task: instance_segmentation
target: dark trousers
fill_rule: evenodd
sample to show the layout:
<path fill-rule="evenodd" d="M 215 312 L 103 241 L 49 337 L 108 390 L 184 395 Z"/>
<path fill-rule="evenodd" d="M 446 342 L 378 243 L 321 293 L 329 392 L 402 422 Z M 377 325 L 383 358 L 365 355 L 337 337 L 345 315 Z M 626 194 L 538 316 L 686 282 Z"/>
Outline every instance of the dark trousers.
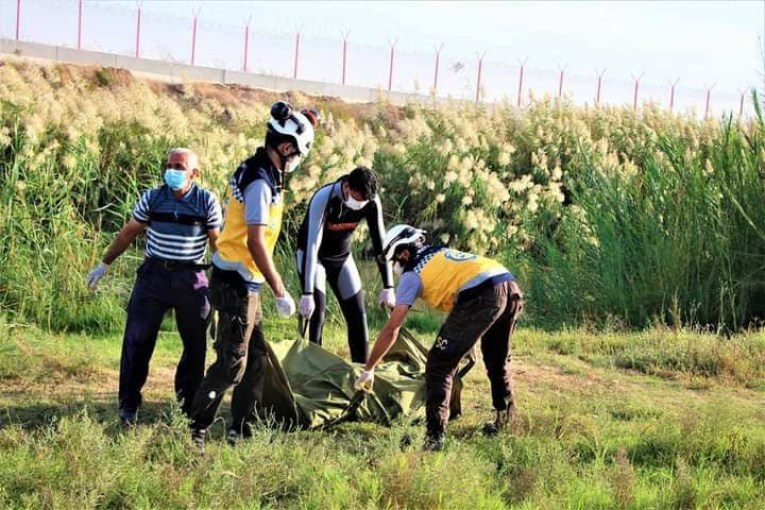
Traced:
<path fill-rule="evenodd" d="M 230 282 L 219 276 L 218 270 L 214 270 L 211 278 L 210 289 L 211 302 L 217 313 L 217 336 L 214 346 L 217 356 L 216 361 L 210 366 L 198 391 L 191 410 L 192 429 L 206 429 L 211 425 L 220 406 L 225 392 L 233 387 L 231 407 L 233 423 L 231 427 L 239 430 L 256 419 L 255 408 L 262 398 L 267 358 L 265 339 L 262 328 L 262 310 L 259 292 L 248 290 L 244 283 L 239 284 Z"/>
<path fill-rule="evenodd" d="M 147 260 L 138 268 L 136 280 L 128 306 L 126 327 L 123 339 L 120 369 L 119 396 L 119 408 L 128 411 L 136 411 L 142 402 L 141 390 L 147 379 L 150 361 L 155 347 L 159 329 L 164 315 L 169 308 L 174 310 L 178 329 L 183 345 L 183 350 L 175 373 L 175 392 L 184 412 L 188 413 L 194 396 L 204 374 L 206 347 L 206 333 L 210 312 L 207 278 L 202 270 L 169 270 Z"/>
<path fill-rule="evenodd" d="M 336 261 L 318 260 L 325 270 L 327 282 L 335 295 L 346 323 L 349 349 L 352 361 L 356 363 L 365 363 L 368 355 L 368 329 L 363 289 L 344 299 L 341 287 L 341 272 L 345 261 Z M 316 308 L 309 320 L 309 326 L 308 333 L 310 342 L 323 345 L 323 329 L 326 318 L 327 298 L 325 293 L 315 287 L 313 295 Z M 304 268 L 298 266 L 298 273 L 302 282 Z M 357 273 L 351 277 L 358 279 Z M 346 286 L 349 282 L 343 282 Z"/>
<path fill-rule="evenodd" d="M 428 435 L 443 435 L 449 416 L 449 405 L 453 378 L 461 360 L 475 345 L 480 339 L 483 357 L 490 382 L 493 407 L 500 412 L 513 407 L 513 391 L 509 360 L 512 331 L 522 308 L 522 294 L 514 280 L 489 286 L 467 299 L 459 300 L 441 328 L 434 345 L 429 352 L 426 365 L 426 422 Z"/>
<path fill-rule="evenodd" d="M 334 291 L 347 326 L 347 336 L 351 359 L 354 363 L 365 363 L 367 359 L 368 341 L 368 332 L 363 291 L 359 292 L 347 299 L 342 299 L 338 291 L 334 289 L 333 281 L 328 276 L 328 280 Z M 314 290 L 314 299 L 316 308 L 309 321 L 309 340 L 319 345 L 323 344 L 323 328 L 326 317 L 326 296 L 321 290 Z"/>

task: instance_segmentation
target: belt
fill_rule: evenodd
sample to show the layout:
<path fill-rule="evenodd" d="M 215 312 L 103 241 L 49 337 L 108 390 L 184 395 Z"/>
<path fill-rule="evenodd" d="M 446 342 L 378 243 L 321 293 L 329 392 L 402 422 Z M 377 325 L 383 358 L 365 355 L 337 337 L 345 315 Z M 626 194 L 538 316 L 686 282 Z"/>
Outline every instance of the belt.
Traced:
<path fill-rule="evenodd" d="M 198 271 L 202 271 L 209 268 L 211 264 L 199 264 L 187 262 L 165 260 L 153 258 L 146 258 L 146 263 L 152 266 L 162 268 L 169 271 L 181 271 L 185 270 Z"/>
<path fill-rule="evenodd" d="M 485 280 L 477 285 L 461 291 L 457 295 L 457 301 L 474 298 L 484 291 L 501 283 L 515 280 L 515 277 L 509 272 L 493 276 Z"/>
<path fill-rule="evenodd" d="M 220 268 L 214 264 L 212 264 L 212 269 L 211 276 L 212 278 L 229 285 L 240 287 L 244 287 L 251 291 L 260 291 L 263 285 L 262 283 L 256 282 L 248 282 L 235 270 L 226 270 Z"/>

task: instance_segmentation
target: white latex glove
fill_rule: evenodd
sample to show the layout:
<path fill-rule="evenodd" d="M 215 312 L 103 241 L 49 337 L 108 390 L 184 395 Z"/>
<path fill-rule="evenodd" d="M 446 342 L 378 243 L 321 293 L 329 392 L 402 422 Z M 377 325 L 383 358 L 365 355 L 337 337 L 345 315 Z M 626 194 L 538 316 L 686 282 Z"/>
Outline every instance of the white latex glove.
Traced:
<path fill-rule="evenodd" d="M 285 291 L 284 296 L 276 298 L 276 306 L 278 315 L 283 318 L 287 318 L 293 315 L 296 310 L 296 306 L 294 301 L 290 294 Z"/>
<path fill-rule="evenodd" d="M 96 290 L 98 283 L 106 274 L 110 265 L 100 262 L 88 275 L 86 279 L 86 283 L 88 287 L 92 290 Z"/>
<path fill-rule="evenodd" d="M 315 310 L 315 303 L 314 298 L 312 294 L 304 294 L 301 298 L 298 308 L 298 314 L 305 319 L 309 319 Z"/>
<path fill-rule="evenodd" d="M 374 379 L 374 369 L 370 370 L 364 370 L 356 380 L 354 384 L 354 389 L 358 390 L 362 390 L 368 392 L 372 390 Z"/>
<path fill-rule="evenodd" d="M 385 288 L 381 290 L 378 299 L 378 304 L 384 307 L 393 308 L 395 305 L 395 292 L 393 288 Z"/>

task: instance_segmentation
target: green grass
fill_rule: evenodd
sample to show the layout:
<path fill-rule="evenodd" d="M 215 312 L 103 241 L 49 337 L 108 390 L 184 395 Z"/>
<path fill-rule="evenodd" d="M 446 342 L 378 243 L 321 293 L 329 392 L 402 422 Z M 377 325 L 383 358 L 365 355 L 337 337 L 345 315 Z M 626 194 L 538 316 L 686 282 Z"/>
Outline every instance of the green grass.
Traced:
<path fill-rule="evenodd" d="M 331 432 L 283 432 L 264 428 L 240 448 L 232 449 L 223 442 L 226 404 L 212 430 L 207 452 L 201 457 L 190 444 L 186 426 L 172 398 L 172 377 L 181 345 L 171 327 L 161 332 L 137 429 L 124 432 L 116 424 L 116 394 L 120 339 L 118 335 L 94 336 L 43 333 L 35 328 L 4 324 L 1 329 L 0 391 L 0 507 L 15 508 L 667 508 L 763 508 L 765 496 L 765 389 L 727 372 L 708 372 L 692 365 L 661 362 L 662 374 L 620 367 L 623 351 L 634 345 L 647 355 L 663 360 L 663 336 L 676 334 L 710 357 L 716 348 L 712 339 L 692 332 L 653 330 L 638 334 L 571 331 L 555 334 L 523 328 L 516 334 L 513 366 L 519 410 L 511 432 L 491 439 L 480 435 L 481 423 L 492 416 L 487 382 L 480 364 L 468 377 L 463 398 L 464 416 L 450 425 L 446 451 L 428 455 L 419 450 L 423 432 L 421 424 L 401 422 L 387 428 L 372 424 L 348 423 Z M 764 356 L 763 335 L 751 334 L 714 341 L 736 343 L 738 356 Z M 268 318 L 267 337 L 273 341 L 291 341 L 296 335 L 293 322 Z M 347 354 L 343 330 L 331 321 L 327 336 L 329 350 Z M 741 372 L 762 380 L 762 372 Z"/>
<path fill-rule="evenodd" d="M 582 109 L 541 99 L 523 111 L 454 105 L 430 109 L 351 105 L 317 99 L 336 119 L 320 135 L 305 168 L 319 167 L 313 188 L 352 168 L 359 153 L 372 160 L 382 180 L 387 225 L 404 222 L 423 225 L 433 237 L 501 259 L 518 276 L 527 299 L 527 312 L 513 346 L 519 410 L 512 432 L 489 440 L 477 431 L 490 414 L 488 385 L 479 367 L 467 379 L 463 417 L 451 426 L 446 452 L 426 456 L 418 449 L 423 430 L 419 424 L 346 424 L 331 433 L 260 430 L 252 441 L 234 451 L 223 444 L 225 412 L 212 428 L 209 452 L 202 458 L 190 447 L 186 427 L 172 398 L 172 380 L 180 346 L 170 318 L 163 325 L 137 430 L 126 432 L 116 426 L 116 389 L 124 310 L 142 254 L 141 242 L 119 258 L 94 294 L 83 281 L 129 215 L 142 189 L 157 185 L 167 148 L 186 144 L 199 149 L 205 164 L 205 184 L 218 191 L 239 161 L 259 143 L 272 94 L 189 84 L 178 90 L 137 81 L 123 73 L 7 62 L 0 66 L 0 440 L 0 508 L 765 508 L 765 336 L 758 329 L 765 317 L 762 254 L 765 247 L 765 211 L 762 207 L 765 124 L 756 96 L 757 118 L 737 124 L 726 118 L 702 123 L 647 107 Z M 292 194 L 275 260 L 294 297 L 300 293 L 292 256 L 295 233 L 310 194 Z M 360 242 L 354 246 L 365 286 L 371 332 L 380 330 L 386 315 L 374 305 L 381 283 Z M 345 327 L 334 298 L 330 297 L 325 347 L 348 358 Z M 267 338 L 287 342 L 298 337 L 294 321 L 274 320 L 273 297 L 266 291 Z M 426 345 L 431 343 L 443 317 L 415 310 L 407 322 Z M 572 203 L 560 204 L 560 186 L 566 186 Z"/>

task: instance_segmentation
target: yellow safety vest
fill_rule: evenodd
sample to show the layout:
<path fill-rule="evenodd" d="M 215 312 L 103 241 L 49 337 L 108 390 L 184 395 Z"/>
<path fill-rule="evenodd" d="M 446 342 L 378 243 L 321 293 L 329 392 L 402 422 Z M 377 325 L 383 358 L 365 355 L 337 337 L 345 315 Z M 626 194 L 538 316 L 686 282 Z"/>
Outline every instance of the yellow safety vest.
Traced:
<path fill-rule="evenodd" d="M 507 269 L 500 263 L 488 258 L 448 248 L 444 248 L 434 252 L 426 253 L 419 262 L 415 262 L 415 266 L 413 270 L 419 274 L 422 284 L 422 293 L 420 297 L 431 306 L 442 311 L 449 312 L 453 309 L 459 292 L 463 290 L 466 284 L 476 285 L 490 278 L 508 273 Z"/>
<path fill-rule="evenodd" d="M 221 269 L 227 269 L 234 265 L 245 280 L 258 283 L 262 283 L 266 280 L 255 263 L 247 245 L 248 234 L 245 219 L 245 206 L 234 198 L 230 186 L 227 191 L 224 215 L 224 227 L 217 242 L 218 251 L 217 256 L 223 263 Z M 275 197 L 277 203 L 272 203 L 269 208 L 269 223 L 265 231 L 265 240 L 269 255 L 272 255 L 281 229 L 283 212 L 284 209 L 280 194 Z M 248 274 L 242 274 L 244 268 Z"/>
<path fill-rule="evenodd" d="M 218 251 L 213 257 L 213 263 L 221 269 L 237 271 L 246 282 L 264 283 L 265 278 L 255 263 L 247 245 L 248 235 L 244 199 L 244 192 L 249 184 L 259 179 L 265 180 L 272 192 L 272 199 L 269 208 L 269 223 L 265 231 L 265 240 L 268 253 L 272 255 L 281 230 L 284 207 L 280 187 L 275 184 L 272 177 L 274 170 L 263 148 L 260 148 L 253 156 L 240 165 L 227 187 L 224 203 L 224 224 L 217 242 Z"/>

